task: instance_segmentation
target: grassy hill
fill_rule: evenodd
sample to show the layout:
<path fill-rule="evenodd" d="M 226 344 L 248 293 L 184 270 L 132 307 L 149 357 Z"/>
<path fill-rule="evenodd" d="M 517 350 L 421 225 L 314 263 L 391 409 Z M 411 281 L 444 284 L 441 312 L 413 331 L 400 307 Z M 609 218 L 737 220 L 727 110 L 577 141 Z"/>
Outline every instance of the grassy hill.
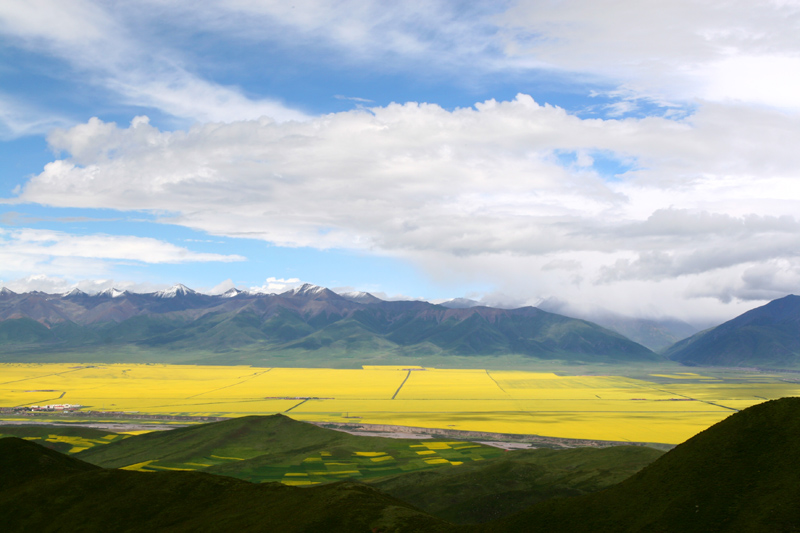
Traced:
<path fill-rule="evenodd" d="M 563 450 L 518 450 L 509 452 L 475 443 L 434 440 L 404 440 L 349 435 L 277 415 L 266 417 L 247 417 L 130 437 L 115 444 L 102 444 L 125 437 L 80 427 L 13 427 L 18 435 L 48 439 L 39 443 L 50 446 L 65 444 L 59 450 L 70 451 L 69 445 L 95 445 L 90 449 L 76 454 L 77 458 L 105 467 L 134 467 L 146 471 L 195 470 L 259 482 L 280 481 L 297 484 L 334 482 L 347 479 L 366 481 L 389 495 L 408 502 L 434 516 L 454 523 L 477 523 L 504 516 L 547 498 L 582 494 L 600 489 L 628 477 L 660 456 L 662 452 L 645 447 L 582 448 Z"/>
<path fill-rule="evenodd" d="M 653 452 L 643 448 L 623 447 L 601 450 L 535 451 L 505 454 L 470 465 L 374 480 L 376 485 L 394 494 L 358 483 L 338 482 L 304 488 L 272 483 L 254 484 L 241 480 L 199 472 L 137 472 L 107 470 L 17 438 L 0 439 L 0 513 L 6 531 L 134 531 L 157 530 L 184 531 L 426 531 L 582 533 L 671 532 L 787 532 L 800 530 L 800 398 L 786 398 L 760 404 L 735 414 L 671 450 L 629 478 L 602 490 L 579 496 L 547 499 L 499 520 L 491 520 L 483 524 L 454 526 L 404 502 L 406 498 L 460 521 L 491 519 L 494 507 L 499 515 L 542 496 L 542 487 L 552 495 L 568 496 L 576 491 L 594 490 L 633 470 Z M 215 437 L 240 435 L 243 443 L 270 435 L 248 427 L 211 425 L 213 430 L 204 441 L 190 432 L 175 429 L 169 442 L 146 441 L 162 453 L 188 453 L 194 445 L 216 450 Z M 316 443 L 323 433 L 294 426 L 282 418 L 269 420 L 275 437 L 282 432 L 300 441 L 280 452 L 293 455 L 304 446 L 303 438 Z M 122 449 L 134 442 L 138 450 L 146 443 L 133 437 L 91 451 Z"/>
<path fill-rule="evenodd" d="M 648 447 L 627 446 L 603 448 L 578 448 L 566 450 L 518 450 L 480 462 L 474 462 L 455 468 L 446 468 L 407 473 L 371 481 L 370 484 L 435 516 L 456 524 L 482 523 L 500 518 L 551 498 L 581 495 L 608 487 L 629 477 L 661 456 L 663 452 Z"/>
<path fill-rule="evenodd" d="M 4 532 L 32 531 L 43 532 L 70 531 L 93 532 L 130 531 L 221 532 L 233 531 L 252 532 L 390 532 L 453 531 L 451 526 L 375 489 L 362 485 L 344 482 L 302 489 L 276 483 L 254 484 L 240 480 L 197 472 L 173 472 L 147 473 L 102 469 L 18 438 L 0 438 L 0 511 Z"/>
<path fill-rule="evenodd" d="M 0 437 L 17 437 L 25 439 L 62 453 L 76 453 L 92 447 L 105 445 L 128 437 L 128 435 L 120 434 L 93 428 L 74 426 L 21 425 L 1 425 L 0 430 Z"/>
<path fill-rule="evenodd" d="M 597 493 L 570 499 L 549 500 L 487 527 L 485 531 L 575 532 L 784 532 L 800 530 L 800 404 L 800 398 L 785 398 L 760 404 L 733 415 L 675 448 L 637 474 L 617 485 Z"/>
<path fill-rule="evenodd" d="M 100 466 L 111 468 L 131 467 L 143 470 L 197 470 L 255 481 L 280 481 L 296 484 L 327 483 L 343 479 L 365 479 L 401 473 L 481 461 L 504 454 L 500 449 L 473 443 L 431 440 L 393 439 L 352 435 L 302 422 L 278 414 L 270 416 L 249 416 L 218 422 L 140 435 L 78 453 L 76 457 Z"/>

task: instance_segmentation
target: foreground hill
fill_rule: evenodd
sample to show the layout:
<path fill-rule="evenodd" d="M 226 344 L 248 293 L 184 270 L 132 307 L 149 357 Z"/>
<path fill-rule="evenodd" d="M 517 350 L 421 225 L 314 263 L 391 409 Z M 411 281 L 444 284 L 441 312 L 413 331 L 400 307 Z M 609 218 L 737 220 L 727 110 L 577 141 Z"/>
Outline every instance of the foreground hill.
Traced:
<path fill-rule="evenodd" d="M 411 440 L 356 436 L 293 420 L 283 415 L 247 417 L 131 437 L 119 442 L 95 447 L 77 454 L 78 458 L 100 466 L 116 468 L 139 464 L 151 469 L 192 469 L 254 481 L 270 481 L 326 483 L 344 479 L 364 481 L 435 516 L 456 523 L 484 522 L 520 510 L 533 503 L 553 497 L 582 494 L 598 490 L 628 477 L 664 453 L 646 447 L 624 446 L 601 449 L 585 448 L 562 450 L 521 450 L 509 452 L 475 443 L 432 440 Z"/>
<path fill-rule="evenodd" d="M 94 447 L 76 454 L 77 458 L 108 468 L 134 467 L 149 470 L 198 470 L 254 481 L 283 481 L 309 483 L 324 483 L 348 478 L 364 479 L 417 470 L 481 461 L 504 454 L 501 449 L 472 443 L 449 444 L 433 440 L 394 439 L 353 435 L 295 420 L 280 414 L 268 416 L 251 416 L 135 436 L 106 445 Z"/>
<path fill-rule="evenodd" d="M 196 472 L 166 472 L 148 473 L 102 469 L 18 438 L 0 438 L 0 512 L 4 532 L 33 531 L 41 532 L 72 531 L 91 532 L 130 531 L 221 532 L 225 531 L 338 532 L 383 532 L 452 531 L 451 526 L 377 490 L 363 485 L 343 482 L 303 489 L 276 483 L 255 484 L 235 479 Z"/>
<path fill-rule="evenodd" d="M 800 366 L 800 296 L 790 295 L 747 312 L 714 328 L 701 332 L 670 347 L 664 354 L 669 358 L 687 365 L 743 367 L 790 368 Z"/>
<path fill-rule="evenodd" d="M 555 533 L 604 532 L 784 532 L 800 530 L 800 423 L 800 398 L 786 398 L 763 403 L 733 415 L 675 448 L 637 474 L 615 486 L 600 492 L 581 497 L 543 502 L 505 520 L 493 524 L 487 531 L 522 531 Z"/>
<path fill-rule="evenodd" d="M 323 531 L 388 531 L 541 532 L 547 533 L 616 532 L 787 532 L 800 530 L 800 398 L 788 398 L 762 403 L 733 415 L 683 443 L 625 481 L 604 490 L 583 496 L 548 499 L 506 518 L 472 526 L 448 524 L 374 488 L 352 482 L 340 482 L 300 489 L 276 483 L 252 484 L 242 480 L 196 472 L 135 472 L 103 469 L 17 438 L 0 439 L 0 510 L 4 531 Z M 483 498 L 498 501 L 519 496 L 503 491 L 503 485 L 514 487 L 519 477 L 536 476 L 535 472 L 519 472 L 519 464 L 507 469 L 499 459 L 493 469 L 472 471 L 473 486 L 479 493 L 487 480 L 493 483 Z M 429 492 L 431 500 L 445 501 L 442 486 L 420 481 L 419 493 Z"/>
<path fill-rule="evenodd" d="M 76 290 L 63 296 L 33 292 L 19 295 L 5 289 L 0 294 L 0 357 L 6 360 L 42 359 L 44 353 L 68 352 L 62 359 L 70 359 L 69 352 L 95 351 L 95 360 L 113 360 L 113 352 L 127 349 L 125 362 L 139 361 L 130 349 L 206 354 L 205 363 L 246 363 L 271 357 L 291 357 L 295 364 L 310 360 L 347 359 L 351 365 L 380 353 L 397 358 L 439 356 L 493 356 L 513 354 L 525 357 L 592 362 L 642 362 L 663 361 L 659 355 L 619 334 L 592 323 L 528 307 L 510 310 L 485 307 L 454 309 L 419 301 L 383 301 L 369 295 L 344 297 L 324 288 L 308 285 L 280 294 L 253 294 L 234 290 L 219 296 L 203 295 L 180 285 L 169 290 L 148 294 L 109 291 L 91 296 Z"/>
<path fill-rule="evenodd" d="M 456 468 L 442 468 L 401 474 L 369 482 L 374 486 L 435 516 L 456 524 L 483 523 L 503 517 L 545 500 L 594 492 L 622 481 L 663 455 L 662 451 L 642 446 L 617 446 L 605 448 L 580 448 L 560 450 L 543 449 L 514 451 L 485 461 L 468 463 Z"/>

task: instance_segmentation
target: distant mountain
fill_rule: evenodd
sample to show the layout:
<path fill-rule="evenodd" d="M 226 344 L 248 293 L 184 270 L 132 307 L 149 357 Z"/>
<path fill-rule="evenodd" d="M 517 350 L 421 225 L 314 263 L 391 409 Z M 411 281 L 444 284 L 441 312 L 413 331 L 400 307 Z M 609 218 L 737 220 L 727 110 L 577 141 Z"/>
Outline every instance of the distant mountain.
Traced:
<path fill-rule="evenodd" d="M 664 354 L 669 358 L 687 365 L 708 365 L 713 366 L 791 368 L 800 366 L 800 296 L 790 295 L 747 312 L 719 326 L 701 332 L 670 347 Z"/>
<path fill-rule="evenodd" d="M 445 307 L 453 309 L 462 309 L 480 306 L 483 305 L 479 302 L 471 299 L 463 298 L 456 298 L 454 299 L 448 300 L 439 304 Z"/>
<path fill-rule="evenodd" d="M 602 308 L 589 311 L 581 310 L 559 299 L 549 299 L 540 303 L 538 307 L 547 311 L 588 320 L 625 336 L 657 352 L 661 351 L 699 331 L 699 328 L 680 320 L 669 318 L 642 318 L 623 315 Z"/>
<path fill-rule="evenodd" d="M 290 358 L 294 362 L 343 358 L 357 365 L 360 358 L 382 354 L 388 357 L 467 356 L 492 356 L 512 354 L 534 358 L 592 362 L 642 362 L 663 360 L 648 349 L 616 333 L 594 324 L 529 307 L 507 310 L 487 307 L 449 308 L 422 301 L 384 301 L 367 294 L 343 296 L 323 287 L 307 284 L 280 294 L 265 294 L 231 290 L 221 295 L 205 295 L 180 285 L 156 293 L 139 294 L 111 289 L 92 296 L 72 292 L 65 295 L 52 295 L 36 292 L 22 294 L 4 293 L 0 299 L 0 353 L 33 353 L 134 347 L 145 350 L 178 350 L 221 354 L 203 361 L 221 363 L 232 361 L 225 354 L 242 351 Z"/>
<path fill-rule="evenodd" d="M 349 292 L 347 293 L 342 293 L 341 296 L 348 300 L 359 303 L 363 303 L 367 304 L 372 303 L 379 303 L 384 301 L 367 292 Z"/>

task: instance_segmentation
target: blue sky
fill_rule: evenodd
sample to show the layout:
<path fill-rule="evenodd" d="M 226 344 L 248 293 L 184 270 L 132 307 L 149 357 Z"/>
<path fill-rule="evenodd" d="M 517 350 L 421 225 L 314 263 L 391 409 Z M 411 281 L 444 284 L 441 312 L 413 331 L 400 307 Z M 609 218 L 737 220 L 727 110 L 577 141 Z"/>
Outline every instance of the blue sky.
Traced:
<path fill-rule="evenodd" d="M 605 1 L 409 2 L 345 1 L 333 3 L 245 0 L 196 3 L 149 0 L 114 5 L 99 1 L 7 0 L 0 7 L 0 282 L 14 290 L 100 290 L 113 286 L 146 292 L 181 282 L 208 293 L 236 287 L 278 292 L 305 281 L 341 290 L 365 290 L 387 297 L 438 299 L 466 296 L 494 305 L 530 305 L 555 297 L 579 309 L 602 307 L 629 314 L 690 319 L 724 318 L 797 290 L 800 284 L 799 179 L 800 101 L 800 4 L 793 2 L 617 2 Z"/>

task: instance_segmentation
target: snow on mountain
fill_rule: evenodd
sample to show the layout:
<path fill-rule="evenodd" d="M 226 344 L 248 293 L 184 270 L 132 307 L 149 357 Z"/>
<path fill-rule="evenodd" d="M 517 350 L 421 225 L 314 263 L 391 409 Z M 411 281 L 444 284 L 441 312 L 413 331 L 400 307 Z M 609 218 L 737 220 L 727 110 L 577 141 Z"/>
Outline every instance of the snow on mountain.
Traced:
<path fill-rule="evenodd" d="M 308 283 L 306 283 L 301 286 L 286 292 L 282 294 L 288 296 L 307 297 L 311 297 L 316 296 L 329 290 L 324 287 L 322 287 Z"/>
<path fill-rule="evenodd" d="M 114 288 L 110 288 L 96 294 L 95 296 L 100 297 L 106 297 L 117 298 L 127 294 L 127 291 L 122 291 L 118 289 Z"/>
<path fill-rule="evenodd" d="M 362 292 L 352 292 L 342 293 L 339 295 L 350 301 L 367 304 L 372 303 L 376 303 L 384 301 L 369 293 L 361 291 Z"/>
<path fill-rule="evenodd" d="M 79 289 L 77 288 L 73 288 L 73 289 L 63 294 L 62 293 L 62 297 L 76 297 L 87 296 L 87 294 Z"/>
<path fill-rule="evenodd" d="M 193 295 L 197 294 L 197 292 L 179 283 L 167 289 L 158 291 L 153 296 L 160 298 L 174 298 L 180 296 L 184 296 Z"/>
<path fill-rule="evenodd" d="M 250 293 L 247 291 L 241 290 L 234 288 L 232 288 L 218 296 L 225 298 L 232 298 L 241 295 L 247 295 Z"/>
<path fill-rule="evenodd" d="M 0 288 L 0 295 L 5 296 L 12 296 L 18 294 L 5 287 L 4 286 L 1 290 Z"/>

